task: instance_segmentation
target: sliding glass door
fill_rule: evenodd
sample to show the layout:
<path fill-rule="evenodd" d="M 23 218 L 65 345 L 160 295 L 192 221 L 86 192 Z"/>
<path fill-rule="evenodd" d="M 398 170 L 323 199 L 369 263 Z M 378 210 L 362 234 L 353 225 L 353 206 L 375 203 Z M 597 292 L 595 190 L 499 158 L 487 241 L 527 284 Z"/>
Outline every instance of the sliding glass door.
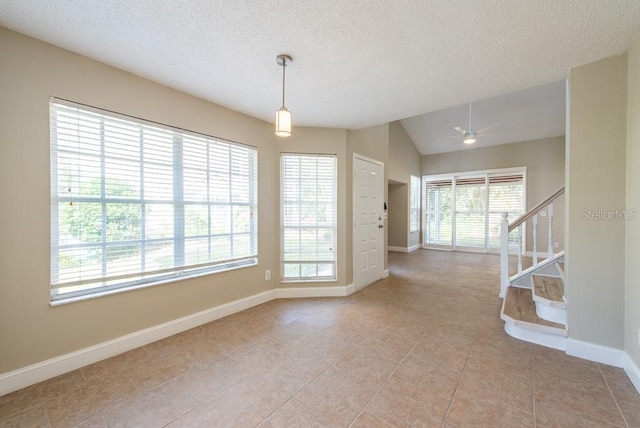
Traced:
<path fill-rule="evenodd" d="M 453 182 L 450 178 L 443 180 L 439 180 L 425 181 L 423 187 L 426 194 L 424 235 L 423 242 L 425 246 L 451 247 L 453 243 L 452 235 L 453 229 L 453 204 Z"/>
<path fill-rule="evenodd" d="M 500 245 L 501 221 L 503 212 L 509 212 L 509 222 L 513 221 L 524 214 L 526 210 L 525 183 L 524 175 L 518 174 L 510 175 L 497 175 L 488 177 L 489 200 L 488 221 L 489 228 L 487 245 L 489 249 L 500 250 Z M 519 242 L 516 236 L 520 231 L 514 230 L 510 235 L 510 241 Z"/>
<path fill-rule="evenodd" d="M 455 193 L 454 197 L 455 201 L 454 223 L 455 233 L 454 246 L 460 249 L 479 249 L 486 248 L 486 232 L 487 224 L 486 220 L 487 200 L 486 176 L 481 177 L 476 177 L 454 178 L 455 182 Z"/>
<path fill-rule="evenodd" d="M 499 250 L 500 242 L 500 226 L 502 212 L 509 211 L 509 219 L 513 220 L 524 213 L 526 204 L 525 193 L 526 167 L 509 169 L 430 176 L 423 176 L 425 204 L 423 242 L 425 247 L 477 251 Z"/>

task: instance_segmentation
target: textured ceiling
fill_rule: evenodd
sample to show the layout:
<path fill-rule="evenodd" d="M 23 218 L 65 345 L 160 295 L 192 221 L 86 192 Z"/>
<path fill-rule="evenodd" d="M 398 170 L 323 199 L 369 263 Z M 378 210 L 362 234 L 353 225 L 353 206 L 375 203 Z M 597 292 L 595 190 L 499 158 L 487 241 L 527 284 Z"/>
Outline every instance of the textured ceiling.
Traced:
<path fill-rule="evenodd" d="M 280 104 L 281 70 L 275 61 L 276 54 L 289 53 L 294 62 L 287 70 L 287 106 L 293 113 L 294 125 L 355 129 L 451 107 L 564 79 L 570 67 L 623 53 L 640 34 L 640 0 L 505 0 L 417 0 L 324 0 L 320 1 L 282 0 L 245 1 L 241 0 L 0 0 L 0 24 L 9 28 L 247 114 L 272 122 Z"/>

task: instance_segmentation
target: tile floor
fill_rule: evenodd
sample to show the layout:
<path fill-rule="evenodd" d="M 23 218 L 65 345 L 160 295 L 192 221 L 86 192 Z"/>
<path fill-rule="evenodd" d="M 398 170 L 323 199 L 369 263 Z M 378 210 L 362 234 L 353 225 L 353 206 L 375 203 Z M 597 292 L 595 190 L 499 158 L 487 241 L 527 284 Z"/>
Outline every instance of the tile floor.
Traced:
<path fill-rule="evenodd" d="M 484 426 L 491 427 L 640 427 L 640 397 L 622 370 L 570 357 L 564 353 L 520 342 L 505 335 L 499 313 L 497 256 L 420 250 L 410 254 L 389 253 L 390 277 L 346 298 L 276 300 L 16 392 L 0 397 L 0 427 L 163 427 L 320 427 Z"/>

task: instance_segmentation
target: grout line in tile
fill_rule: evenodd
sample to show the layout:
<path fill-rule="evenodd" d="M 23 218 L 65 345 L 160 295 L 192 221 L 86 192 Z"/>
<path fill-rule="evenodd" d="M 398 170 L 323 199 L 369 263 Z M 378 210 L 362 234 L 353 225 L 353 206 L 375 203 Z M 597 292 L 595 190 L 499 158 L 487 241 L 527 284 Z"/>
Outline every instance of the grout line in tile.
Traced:
<path fill-rule="evenodd" d="M 449 404 L 441 425 L 441 427 L 444 427 L 450 412 L 452 404 L 454 400 L 464 372 L 468 363 L 469 358 L 472 351 L 476 344 L 479 335 L 479 331 L 476 331 L 473 341 L 466 358 L 463 366 L 458 377 L 458 381 L 455 388 L 450 400 L 449 399 Z"/>
<path fill-rule="evenodd" d="M 201 401 L 195 400 L 198 401 L 198 405 L 197 405 L 183 414 L 175 418 L 162 426 L 163 428 L 168 426 L 170 425 L 179 419 L 187 415 L 204 405 L 204 402 L 199 402 Z"/>
<path fill-rule="evenodd" d="M 86 376 L 84 372 L 83 368 L 87 366 L 85 366 L 78 369 L 80 372 L 86 384 L 90 383 L 89 382 L 89 381 Z"/>
<path fill-rule="evenodd" d="M 289 399 L 268 415 L 259 423 L 256 426 L 256 427 L 263 423 L 288 403 L 295 398 L 297 394 L 308 386 L 325 373 L 330 368 L 334 366 L 331 364 L 326 368 L 319 374 L 308 382 L 293 393 Z M 306 407 L 306 405 L 302 402 L 300 403 Z"/>
<path fill-rule="evenodd" d="M 627 428 L 631 427 L 630 426 L 624 414 L 621 409 L 617 399 L 616 399 L 615 395 L 612 390 L 606 377 L 603 372 L 599 363 L 597 363 L 597 366 L 602 377 L 603 378 L 609 392 L 614 401 L 619 412 Z"/>
<path fill-rule="evenodd" d="M 533 360 L 532 351 L 530 348 L 529 351 L 530 366 L 531 374 L 531 384 L 532 398 L 533 420 L 533 424 L 534 428 L 537 428 L 537 414 L 536 409 L 535 386 L 534 371 L 533 364 Z"/>
<path fill-rule="evenodd" d="M 426 331 L 425 331 L 403 358 L 396 366 L 389 376 L 382 382 L 380 386 L 371 396 L 363 406 L 359 413 L 357 414 L 349 424 L 348 427 L 351 427 L 356 420 L 363 414 L 366 408 L 371 401 L 380 391 L 386 384 L 413 351 L 420 342 L 424 337 L 426 335 Z M 377 416 L 377 418 L 389 423 L 389 422 Z"/>

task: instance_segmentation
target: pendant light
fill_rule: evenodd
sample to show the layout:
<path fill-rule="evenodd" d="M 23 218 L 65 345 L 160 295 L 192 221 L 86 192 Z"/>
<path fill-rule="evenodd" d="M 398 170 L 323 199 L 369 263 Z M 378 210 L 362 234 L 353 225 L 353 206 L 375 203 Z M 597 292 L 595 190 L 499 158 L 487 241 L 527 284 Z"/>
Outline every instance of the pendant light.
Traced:
<path fill-rule="evenodd" d="M 276 63 L 282 67 L 282 106 L 276 113 L 276 125 L 275 134 L 280 137 L 287 137 L 291 136 L 291 127 L 292 123 L 291 118 L 291 113 L 285 106 L 285 70 L 287 65 L 291 64 L 292 59 L 289 55 L 281 54 L 276 57 Z"/>

